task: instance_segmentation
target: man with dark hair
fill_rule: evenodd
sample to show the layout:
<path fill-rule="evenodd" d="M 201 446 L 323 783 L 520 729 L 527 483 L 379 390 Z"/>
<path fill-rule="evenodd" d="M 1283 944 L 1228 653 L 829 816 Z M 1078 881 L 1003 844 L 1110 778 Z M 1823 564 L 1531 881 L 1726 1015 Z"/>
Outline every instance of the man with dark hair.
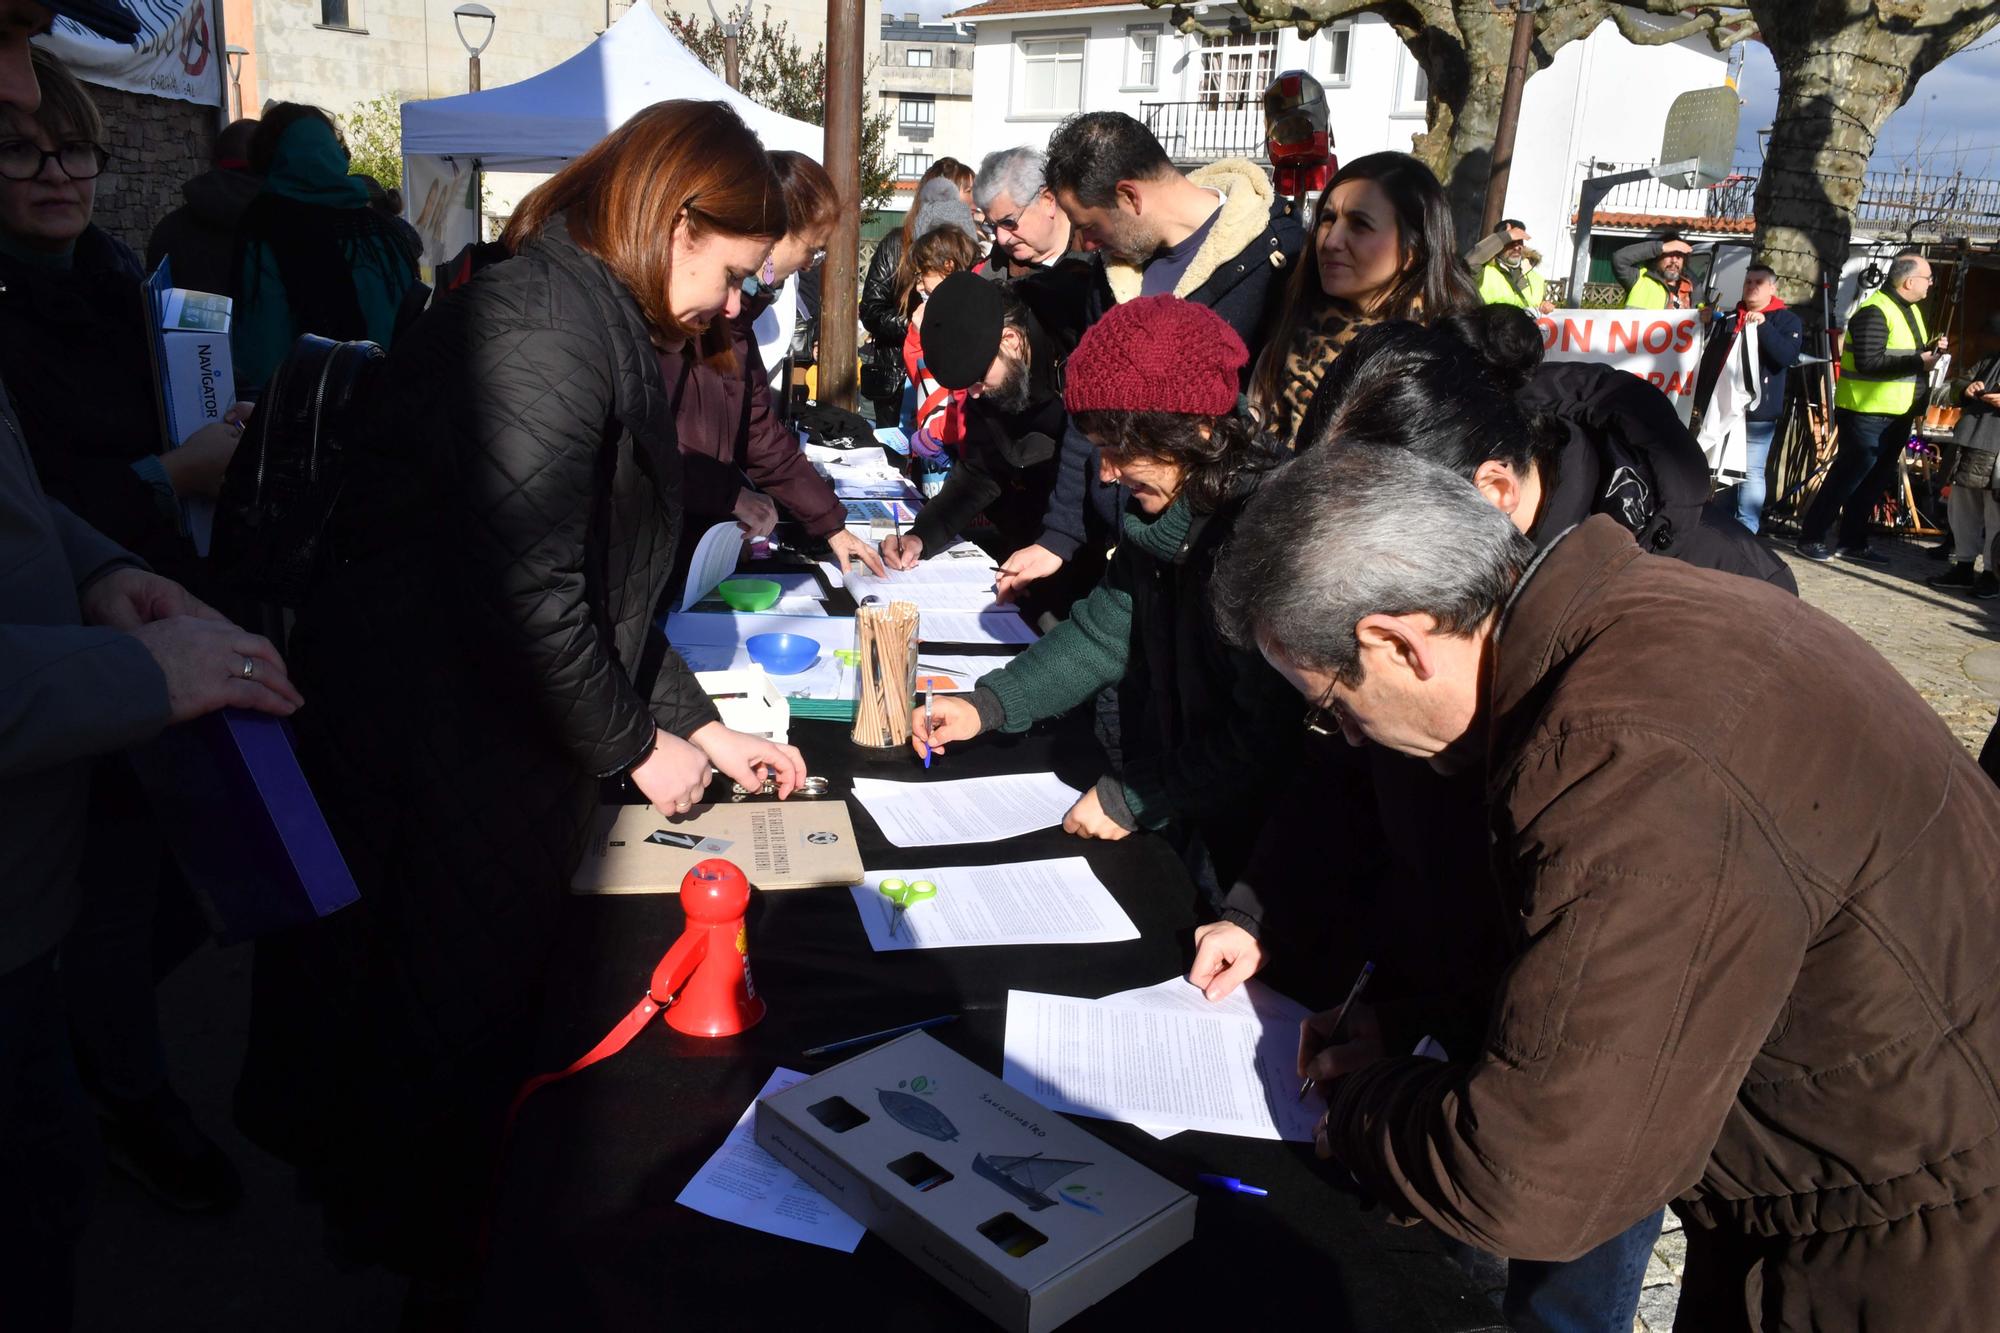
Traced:
<path fill-rule="evenodd" d="M 1753 533 L 1759 531 L 1765 495 L 1768 459 L 1784 404 L 1787 373 L 1800 357 L 1804 328 L 1799 316 L 1778 296 L 1775 271 L 1760 261 L 1746 268 L 1742 296 L 1734 312 L 1718 312 L 1703 353 L 1695 396 L 1696 408 L 1705 410 L 1711 402 L 1715 387 L 1743 335 L 1755 330 L 1759 382 L 1755 402 L 1744 414 L 1742 429 L 1746 445 L 1745 480 L 1736 487 L 1735 517 Z"/>
<path fill-rule="evenodd" d="M 1099 262 L 1080 310 L 1085 328 L 1114 306 L 1143 295 L 1171 294 L 1214 310 L 1243 339 L 1255 364 L 1267 305 L 1282 289 L 1282 277 L 1306 241 L 1291 199 L 1277 196 L 1263 170 L 1246 159 L 1224 159 L 1183 175 L 1144 124 L 1120 112 L 1091 112 L 1069 118 L 1051 136 L 1044 166 L 1044 182 L 1073 226 L 1071 246 L 1097 253 Z M 1095 448 L 1078 432 L 1066 437 L 1057 484 L 1038 540 L 1007 560 L 996 585 L 1008 597 L 1059 569 L 1085 546 L 1108 546 L 1124 504 L 1115 487 L 1099 478 Z"/>
<path fill-rule="evenodd" d="M 148 242 L 146 258 L 149 273 L 164 259 L 171 259 L 171 273 L 176 287 L 233 296 L 236 290 L 234 255 L 236 230 L 243 213 L 260 188 L 262 181 L 249 170 L 249 147 L 259 122 L 252 119 L 237 119 L 218 134 L 211 153 L 211 169 L 185 182 L 182 189 L 186 202 L 158 222 Z"/>
<path fill-rule="evenodd" d="M 59 952 L 80 905 L 78 878 L 91 759 L 147 740 L 164 726 L 232 706 L 288 715 L 300 701 L 272 644 L 236 627 L 46 497 L 4 387 L 0 387 L 0 1323 L 9 1329 L 62 1329 L 70 1324 L 73 1242 L 86 1214 L 99 1156 L 98 1136 L 78 1078 L 64 1010 Z M 41 98 L 28 44 L 60 14 L 117 43 L 132 43 L 140 30 L 121 0 L 0 0 L 0 106 L 32 114 Z"/>
<path fill-rule="evenodd" d="M 1627 290 L 1625 308 L 1656 309 L 1692 309 L 1697 305 L 1693 282 L 1685 273 L 1686 260 L 1693 254 L 1693 247 L 1675 232 L 1640 241 L 1615 251 L 1611 262 L 1617 279 Z"/>
<path fill-rule="evenodd" d="M 1799 553 L 1814 561 L 1830 561 L 1835 554 L 1867 565 L 1887 565 L 1889 559 L 1868 545 L 1868 524 L 1875 505 L 1896 485 L 1919 399 L 1932 366 L 1948 345 L 1945 337 L 1931 336 L 1920 304 L 1929 293 L 1933 275 L 1927 259 L 1907 251 L 1893 259 L 1882 287 L 1862 301 L 1850 318 L 1841 352 L 1835 416 L 1839 443 L 1837 456 L 1801 523 Z M 1837 548 L 1827 542 L 1838 517 Z"/>
<path fill-rule="evenodd" d="M 2000 1268 L 2000 915 L 2000 791 L 1898 671 L 1832 617 L 1767 585 L 1645 554 L 1610 516 L 1593 516 L 1541 551 L 1464 478 L 1400 450 L 1326 447 L 1301 457 L 1249 504 L 1216 573 L 1214 600 L 1224 634 L 1261 652 L 1346 737 L 1483 777 L 1494 866 L 1514 943 L 1483 1040 L 1439 1063 L 1385 1048 L 1366 1004 L 1306 1020 L 1298 1063 L 1329 1104 L 1316 1145 L 1389 1209 L 1510 1259 L 1569 1260 L 1670 1202 L 1687 1228 L 1679 1328 L 1967 1333 L 1990 1328 L 1989 1276 Z"/>
<path fill-rule="evenodd" d="M 1467 253 L 1466 261 L 1478 278 L 1481 299 L 1488 304 L 1504 304 L 1546 313 L 1555 307 L 1546 297 L 1547 282 L 1536 266 L 1542 257 L 1528 248 L 1529 236 L 1524 224 L 1516 219 L 1502 219 L 1493 230 Z"/>

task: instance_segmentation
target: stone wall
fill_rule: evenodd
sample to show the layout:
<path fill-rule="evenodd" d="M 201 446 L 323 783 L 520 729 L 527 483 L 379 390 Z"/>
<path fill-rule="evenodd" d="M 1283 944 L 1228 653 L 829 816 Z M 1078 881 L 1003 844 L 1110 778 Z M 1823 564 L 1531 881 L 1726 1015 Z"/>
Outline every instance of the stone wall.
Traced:
<path fill-rule="evenodd" d="M 218 108 L 91 85 L 89 90 L 105 120 L 110 161 L 97 184 L 93 221 L 130 246 L 143 260 L 147 238 L 158 221 L 183 202 L 182 184 L 208 168 L 212 144 L 217 130 Z"/>

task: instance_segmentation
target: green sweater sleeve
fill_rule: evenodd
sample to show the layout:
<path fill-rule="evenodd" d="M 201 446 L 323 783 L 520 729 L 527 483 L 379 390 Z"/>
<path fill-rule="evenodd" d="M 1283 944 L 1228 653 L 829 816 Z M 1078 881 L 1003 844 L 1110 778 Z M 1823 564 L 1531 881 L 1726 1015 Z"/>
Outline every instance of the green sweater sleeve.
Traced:
<path fill-rule="evenodd" d="M 1025 731 L 1037 721 L 1065 713 L 1123 678 L 1131 655 L 1132 597 L 1123 576 L 1125 562 L 1115 557 L 1105 579 L 1072 609 L 1071 616 L 999 671 L 986 675 L 978 689 L 993 694 L 1004 712 L 1006 732 Z"/>

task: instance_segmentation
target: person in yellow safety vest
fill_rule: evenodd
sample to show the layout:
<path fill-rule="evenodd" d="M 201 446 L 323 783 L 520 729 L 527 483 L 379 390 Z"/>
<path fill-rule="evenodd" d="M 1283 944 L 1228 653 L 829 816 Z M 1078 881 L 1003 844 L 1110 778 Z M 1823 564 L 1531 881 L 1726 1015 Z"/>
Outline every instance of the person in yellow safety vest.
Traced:
<path fill-rule="evenodd" d="M 1801 526 L 1799 553 L 1820 562 L 1837 555 L 1866 564 L 1887 565 L 1888 558 L 1868 546 L 1866 525 L 1877 501 L 1896 484 L 1922 386 L 1948 340 L 1931 336 L 1919 303 L 1930 293 L 1931 265 L 1919 254 L 1910 251 L 1895 257 L 1882 287 L 1859 304 L 1850 318 L 1845 336 L 1836 395 L 1837 456 Z M 1836 548 L 1826 541 L 1837 515 L 1839 519 Z"/>
<path fill-rule="evenodd" d="M 1687 259 L 1693 252 L 1692 246 L 1677 235 L 1667 235 L 1640 241 L 1616 251 L 1612 258 L 1614 274 L 1627 291 L 1624 307 L 1646 309 L 1694 309 L 1697 305 L 1693 281 L 1685 273 Z"/>
<path fill-rule="evenodd" d="M 1502 219 L 1492 232 L 1471 249 L 1466 256 L 1467 263 L 1478 276 L 1480 298 L 1487 304 L 1505 304 L 1546 313 L 1556 307 L 1546 298 L 1547 280 L 1536 267 L 1541 256 L 1528 248 L 1529 236 L 1523 223 L 1514 219 Z"/>

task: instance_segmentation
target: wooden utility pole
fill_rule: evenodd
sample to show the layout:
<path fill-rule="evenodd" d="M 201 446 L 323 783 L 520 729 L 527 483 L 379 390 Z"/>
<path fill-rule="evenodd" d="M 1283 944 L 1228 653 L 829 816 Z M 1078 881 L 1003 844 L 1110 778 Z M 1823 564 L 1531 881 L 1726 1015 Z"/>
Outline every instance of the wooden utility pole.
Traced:
<path fill-rule="evenodd" d="M 861 189 L 860 171 L 863 74 L 866 64 L 864 8 L 861 0 L 827 0 L 827 95 L 823 162 L 843 204 L 828 250 L 823 276 L 818 365 L 818 402 L 852 410 L 855 406 L 858 374 L 857 347 Z"/>
<path fill-rule="evenodd" d="M 1470 244 L 1491 233 L 1504 214 L 1524 83 L 1528 76 L 1534 32 L 1534 12 L 1540 0 L 1517 0 L 1514 31 L 1491 156 L 1489 180 L 1479 238 L 1470 238 Z"/>

